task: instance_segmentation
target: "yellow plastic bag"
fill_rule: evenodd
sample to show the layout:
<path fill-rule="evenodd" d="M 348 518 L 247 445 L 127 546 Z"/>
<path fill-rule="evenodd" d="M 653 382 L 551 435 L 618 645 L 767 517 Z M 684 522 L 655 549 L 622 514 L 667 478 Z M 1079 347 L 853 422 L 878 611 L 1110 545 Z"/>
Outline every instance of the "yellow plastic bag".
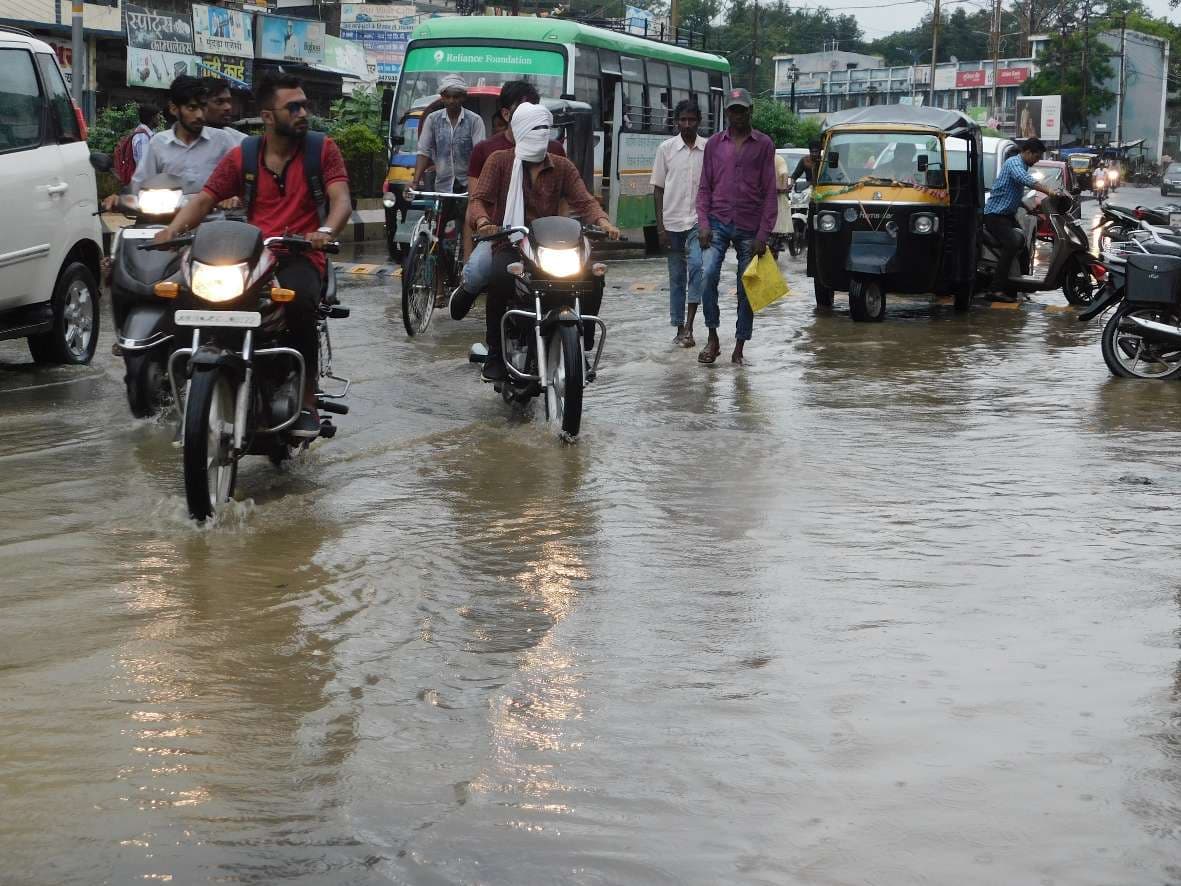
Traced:
<path fill-rule="evenodd" d="M 747 299 L 753 311 L 757 312 L 783 297 L 789 294 L 789 287 L 779 271 L 776 261 L 770 249 L 766 249 L 762 256 L 751 261 L 743 273 L 742 279 Z"/>

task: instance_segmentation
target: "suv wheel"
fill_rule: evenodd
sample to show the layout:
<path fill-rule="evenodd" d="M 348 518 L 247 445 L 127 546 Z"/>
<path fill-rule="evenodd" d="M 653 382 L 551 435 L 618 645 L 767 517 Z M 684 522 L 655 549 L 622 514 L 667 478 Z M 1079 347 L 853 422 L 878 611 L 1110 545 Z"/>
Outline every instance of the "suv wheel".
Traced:
<path fill-rule="evenodd" d="M 28 337 L 30 354 L 37 363 L 86 364 L 90 362 L 96 350 L 99 331 L 99 289 L 91 271 L 82 263 L 74 262 L 66 266 L 58 279 L 51 303 L 53 312 L 53 328 L 48 332 Z"/>

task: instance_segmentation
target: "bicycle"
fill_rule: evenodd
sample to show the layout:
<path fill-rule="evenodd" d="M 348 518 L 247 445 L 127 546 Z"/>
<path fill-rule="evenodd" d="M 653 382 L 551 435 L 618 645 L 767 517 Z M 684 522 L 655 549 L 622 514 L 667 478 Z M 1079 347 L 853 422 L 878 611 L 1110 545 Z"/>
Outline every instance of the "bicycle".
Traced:
<path fill-rule="evenodd" d="M 409 250 L 402 277 L 402 312 L 405 329 L 410 337 L 424 333 L 428 327 L 436 305 L 458 284 L 462 262 L 462 211 L 455 213 L 450 222 L 443 224 L 447 215 L 441 211 L 442 200 L 467 200 L 467 193 L 415 191 L 408 189 L 407 195 L 413 201 L 412 206 L 423 210 L 423 216 L 416 224 L 411 236 Z"/>

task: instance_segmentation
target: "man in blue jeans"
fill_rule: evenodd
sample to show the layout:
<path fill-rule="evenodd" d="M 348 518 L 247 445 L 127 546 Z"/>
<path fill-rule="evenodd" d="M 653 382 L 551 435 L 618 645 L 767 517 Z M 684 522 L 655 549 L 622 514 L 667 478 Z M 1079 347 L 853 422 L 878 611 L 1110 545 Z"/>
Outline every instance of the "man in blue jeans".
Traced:
<path fill-rule="evenodd" d="M 653 186 L 657 224 L 662 246 L 667 253 L 670 281 L 670 321 L 678 329 L 672 344 L 688 348 L 695 346 L 692 327 L 701 298 L 702 274 L 702 253 L 699 241 L 695 203 L 700 181 L 706 140 L 697 134 L 701 117 L 699 107 L 692 100 L 684 100 L 675 107 L 674 115 L 680 135 L 663 142 L 658 148 L 650 181 Z M 686 317 L 686 295 L 688 299 L 688 313 Z"/>
<path fill-rule="evenodd" d="M 718 288 L 723 260 L 730 246 L 734 246 L 738 259 L 736 344 L 730 360 L 740 366 L 744 361 L 743 349 L 753 332 L 753 315 L 742 281 L 742 273 L 754 257 L 763 255 L 778 212 L 774 145 L 769 137 L 751 127 L 751 97 L 747 90 L 735 87 L 727 95 L 728 129 L 711 137 L 706 145 L 697 205 L 700 245 L 709 249 L 704 258 L 703 310 L 709 333 L 707 344 L 698 357 L 700 363 L 713 364 L 720 353 Z"/>

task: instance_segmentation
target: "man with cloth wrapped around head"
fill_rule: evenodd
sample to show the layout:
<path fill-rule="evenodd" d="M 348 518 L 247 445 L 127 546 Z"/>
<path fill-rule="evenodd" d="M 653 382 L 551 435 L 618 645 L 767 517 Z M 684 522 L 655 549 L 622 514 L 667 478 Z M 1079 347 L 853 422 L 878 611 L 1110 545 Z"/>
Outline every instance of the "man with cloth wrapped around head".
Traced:
<path fill-rule="evenodd" d="M 612 225 L 603 209 L 586 188 L 576 167 L 568 159 L 546 152 L 553 120 L 549 110 L 537 104 L 522 103 L 513 114 L 511 125 L 515 144 L 513 150 L 498 151 L 486 162 L 475 188 L 469 196 L 468 220 L 477 237 L 495 234 L 501 227 L 528 225 L 538 218 L 558 215 L 563 198 L 582 223 L 598 225 L 613 239 L 619 239 L 619 230 Z M 489 278 L 486 329 L 489 357 L 484 366 L 484 378 L 493 381 L 503 380 L 507 375 L 501 356 L 500 323 L 515 289 L 515 279 L 507 272 L 507 266 L 520 257 L 515 245 L 506 238 L 495 242 Z M 451 298 L 451 315 L 456 321 L 465 317 L 476 297 L 460 287 Z M 583 305 L 586 314 L 597 314 L 600 306 L 589 302 Z"/>

